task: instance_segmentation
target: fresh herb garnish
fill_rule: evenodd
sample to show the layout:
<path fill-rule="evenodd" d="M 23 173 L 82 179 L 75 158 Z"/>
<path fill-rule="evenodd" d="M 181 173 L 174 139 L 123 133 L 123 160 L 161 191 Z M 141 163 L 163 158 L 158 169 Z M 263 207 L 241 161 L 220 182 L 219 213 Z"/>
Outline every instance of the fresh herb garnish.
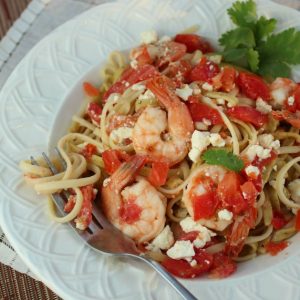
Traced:
<path fill-rule="evenodd" d="M 263 16 L 258 18 L 256 10 L 256 3 L 252 0 L 248 0 L 243 2 L 239 1 L 235 2 L 227 11 L 232 21 L 238 27 L 224 33 L 218 41 L 224 48 L 223 55 L 225 61 L 235 64 L 248 69 L 263 76 L 271 78 L 280 77 L 289 77 L 291 73 L 291 65 L 300 64 L 300 32 L 293 28 L 288 29 L 276 34 L 273 33 L 275 29 L 277 21 L 273 18 L 269 19 Z"/>
<path fill-rule="evenodd" d="M 222 149 L 210 149 L 205 152 L 202 157 L 204 161 L 208 164 L 213 165 L 220 165 L 226 167 L 226 168 L 236 172 L 240 172 L 244 167 L 244 163 L 242 159 L 241 159 L 236 155 L 232 153 Z"/>

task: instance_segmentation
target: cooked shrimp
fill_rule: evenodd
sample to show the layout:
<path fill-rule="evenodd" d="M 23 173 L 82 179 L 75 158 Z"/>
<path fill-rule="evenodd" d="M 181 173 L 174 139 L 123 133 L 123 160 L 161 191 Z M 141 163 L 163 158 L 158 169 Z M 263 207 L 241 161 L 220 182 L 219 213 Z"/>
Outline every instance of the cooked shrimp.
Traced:
<path fill-rule="evenodd" d="M 274 101 L 272 103 L 275 108 L 281 108 L 281 107 L 284 103 L 284 102 L 290 95 L 293 92 L 297 85 L 291 80 L 287 78 L 277 78 L 270 86 L 271 94 Z"/>
<path fill-rule="evenodd" d="M 183 160 L 189 151 L 189 145 L 192 133 L 194 129 L 193 122 L 189 112 L 185 104 L 181 102 L 177 96 L 172 91 L 169 85 L 169 80 L 165 77 L 158 77 L 148 82 L 147 86 L 156 97 L 161 104 L 167 109 L 167 114 L 162 108 L 156 107 L 147 107 L 142 113 L 138 119 L 134 127 L 132 136 L 133 144 L 136 153 L 146 155 L 155 160 L 162 160 L 172 165 L 173 165 Z"/>
<path fill-rule="evenodd" d="M 204 164 L 199 167 L 197 171 L 193 174 L 183 194 L 182 200 L 184 203 L 191 217 L 202 225 L 214 230 L 223 231 L 231 222 L 231 220 L 223 220 L 218 219 L 216 212 L 216 208 L 218 203 L 214 196 L 215 190 L 214 192 L 213 187 L 218 185 L 223 178 L 227 171 L 223 167 L 212 165 L 206 165 Z M 202 200 L 208 204 L 203 206 L 197 204 L 198 200 Z"/>
<path fill-rule="evenodd" d="M 165 225 L 166 201 L 165 197 L 161 194 L 145 179 L 138 177 L 133 185 L 128 185 L 134 180 L 137 173 L 143 165 L 145 161 L 145 157 L 139 156 L 134 156 L 127 162 L 121 165 L 117 171 L 103 184 L 102 195 L 102 205 L 104 213 L 110 222 L 125 234 L 129 236 L 138 243 L 148 242 L 154 238 L 161 232 Z"/>

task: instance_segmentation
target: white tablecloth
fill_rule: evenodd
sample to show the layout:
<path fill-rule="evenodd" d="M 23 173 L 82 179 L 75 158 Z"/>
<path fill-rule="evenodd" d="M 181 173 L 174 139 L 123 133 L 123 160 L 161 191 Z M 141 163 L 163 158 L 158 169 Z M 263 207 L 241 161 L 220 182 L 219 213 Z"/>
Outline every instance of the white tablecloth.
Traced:
<path fill-rule="evenodd" d="M 40 1 L 47 4 L 34 18 L 31 25 L 26 27 L 24 34 L 19 42 L 14 49 L 10 57 L 4 62 L 0 68 L 0 90 L 4 83 L 18 63 L 36 43 L 58 26 L 75 16 L 92 7 L 106 2 L 110 2 L 113 0 L 34 0 L 36 1 Z M 25 273 L 33 277 L 34 276 L 18 256 L 14 250 L 10 245 L 0 227 L 0 262 L 10 266 L 20 272 Z M 281 3 L 300 10 L 300 0 L 272 0 L 275 2 Z M 185 2 L 189 0 L 181 0 Z M 1 55 L 0 57 L 0 63 L 1 61 Z"/>

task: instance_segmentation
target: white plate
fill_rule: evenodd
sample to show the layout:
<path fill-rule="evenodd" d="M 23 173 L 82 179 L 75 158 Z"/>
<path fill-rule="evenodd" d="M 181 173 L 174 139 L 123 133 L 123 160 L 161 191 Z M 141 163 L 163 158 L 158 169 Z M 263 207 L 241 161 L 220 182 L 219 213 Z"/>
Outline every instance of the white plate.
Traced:
<path fill-rule="evenodd" d="M 128 49 L 139 42 L 139 35 L 141 31 L 154 28 L 161 34 L 173 35 L 177 32 L 195 24 L 200 24 L 201 28 L 199 33 L 216 41 L 221 33 L 231 27 L 226 11 L 232 2 L 223 0 L 197 1 L 124 0 L 94 8 L 60 27 L 34 47 L 18 66 L 10 77 L 0 93 L 0 185 L 0 224 L 16 251 L 37 276 L 64 299 L 175 299 L 180 299 L 154 272 L 144 265 L 122 261 L 96 253 L 84 245 L 68 226 L 56 224 L 50 221 L 47 215 L 45 198 L 36 196 L 30 188 L 24 184 L 18 166 L 19 161 L 32 155 L 37 156 L 46 149 L 54 118 L 63 107 L 57 118 L 61 126 L 54 125 L 53 140 L 63 133 L 64 125 L 62 119 L 68 120 L 77 107 L 80 95 L 79 82 L 88 75 L 97 81 L 93 74 L 99 74 L 95 67 L 104 61 L 112 50 L 121 49 Z M 289 248 L 276 257 L 262 256 L 248 263 L 239 265 L 238 271 L 234 276 L 222 281 L 212 281 L 205 279 L 181 281 L 201 299 L 300 299 L 299 275 L 300 269 L 300 259 L 299 252 L 300 238 L 298 234 Z M 292 26 L 300 28 L 300 14 L 293 10 L 265 0 L 260 0 L 259 5 L 259 13 L 278 18 L 280 30 Z"/>

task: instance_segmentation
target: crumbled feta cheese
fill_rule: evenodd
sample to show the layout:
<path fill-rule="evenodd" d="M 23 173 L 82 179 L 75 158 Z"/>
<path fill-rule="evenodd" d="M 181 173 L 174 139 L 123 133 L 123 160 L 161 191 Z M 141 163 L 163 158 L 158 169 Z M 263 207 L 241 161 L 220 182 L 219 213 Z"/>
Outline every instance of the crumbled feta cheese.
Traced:
<path fill-rule="evenodd" d="M 260 97 L 259 97 L 256 102 L 256 109 L 260 112 L 264 114 L 268 114 L 268 113 L 272 112 L 272 106 L 268 104 Z"/>
<path fill-rule="evenodd" d="M 155 97 L 155 95 L 150 91 L 152 90 L 146 90 L 146 91 L 145 93 L 140 95 L 138 98 L 138 100 L 143 100 L 154 99 Z"/>
<path fill-rule="evenodd" d="M 202 130 L 206 131 L 208 129 L 208 125 L 204 124 L 204 122 L 195 122 L 194 124 L 196 129 L 198 130 Z"/>
<path fill-rule="evenodd" d="M 176 241 L 176 242 L 173 247 L 172 247 L 167 251 L 167 255 L 171 258 L 176 259 L 183 259 L 189 257 L 193 257 L 195 254 L 194 248 L 192 243 L 190 241 L 186 241 L 182 240 L 183 241 Z"/>
<path fill-rule="evenodd" d="M 201 153 L 199 149 L 193 148 L 189 151 L 188 155 L 191 161 L 196 162 L 200 159 Z"/>
<path fill-rule="evenodd" d="M 291 197 L 295 202 L 300 203 L 300 179 L 296 179 L 288 184 L 288 188 L 291 193 Z"/>
<path fill-rule="evenodd" d="M 274 101 L 272 101 L 272 105 L 273 104 L 275 108 L 280 108 L 283 104 L 286 99 L 287 99 L 289 92 L 289 88 L 287 87 L 281 87 L 272 91 L 271 90 L 271 95 Z M 272 83 L 275 85 L 276 85 L 276 81 L 278 81 L 278 84 L 280 86 L 282 86 L 279 81 L 283 79 L 279 78 L 278 78 Z"/>
<path fill-rule="evenodd" d="M 226 209 L 223 209 L 218 212 L 218 217 L 220 220 L 231 221 L 233 217 L 233 213 Z"/>
<path fill-rule="evenodd" d="M 133 59 L 130 63 L 130 65 L 133 69 L 137 69 L 138 65 L 138 64 L 137 60 Z"/>
<path fill-rule="evenodd" d="M 193 87 L 193 95 L 197 95 L 201 94 L 201 89 L 199 87 L 195 87 L 194 89 Z"/>
<path fill-rule="evenodd" d="M 184 232 L 199 231 L 199 232 L 203 230 L 203 228 L 207 229 L 207 228 L 200 224 L 196 222 L 190 217 L 186 217 L 186 218 L 180 221 L 180 225 Z"/>
<path fill-rule="evenodd" d="M 246 167 L 245 170 L 245 171 L 248 176 L 252 176 L 256 177 L 258 176 L 260 172 L 258 168 L 258 167 L 251 165 L 250 165 Z"/>
<path fill-rule="evenodd" d="M 250 161 L 252 162 L 257 155 L 258 157 L 258 158 L 262 160 L 267 158 L 271 156 L 270 155 L 271 149 L 264 149 L 262 146 L 258 145 L 250 145 L 247 150 L 246 153 L 247 156 L 249 160 Z"/>
<path fill-rule="evenodd" d="M 98 189 L 94 188 L 93 187 L 93 192 L 94 196 L 96 196 L 98 192 Z"/>
<path fill-rule="evenodd" d="M 202 121 L 205 125 L 210 126 L 212 124 L 210 120 L 203 118 Z"/>
<path fill-rule="evenodd" d="M 192 143 L 192 148 L 197 148 L 202 152 L 201 150 L 203 149 L 204 150 L 210 144 L 209 137 L 209 132 L 203 132 L 195 130 L 192 135 L 191 141 Z"/>
<path fill-rule="evenodd" d="M 289 106 L 292 106 L 294 104 L 295 100 L 296 99 L 292 96 L 290 96 L 289 98 L 288 96 L 288 101 L 287 101 Z"/>
<path fill-rule="evenodd" d="M 206 245 L 206 241 L 203 239 L 196 238 L 193 242 L 193 245 L 197 248 L 202 248 Z"/>
<path fill-rule="evenodd" d="M 171 41 L 171 37 L 164 35 L 166 36 L 162 36 L 159 40 L 158 42 L 161 43 L 167 42 Z"/>
<path fill-rule="evenodd" d="M 280 141 L 278 140 L 276 140 L 272 142 L 270 146 L 272 149 L 278 150 L 280 147 Z"/>
<path fill-rule="evenodd" d="M 115 129 L 111 132 L 110 136 L 115 143 L 117 144 L 121 144 L 123 141 L 124 140 L 130 138 L 131 140 L 133 130 L 132 128 L 124 127 L 120 127 L 116 129 Z"/>
<path fill-rule="evenodd" d="M 215 147 L 224 147 L 225 145 L 225 140 L 219 135 L 221 134 L 215 133 L 211 133 L 209 139 L 210 139 L 210 143 Z"/>
<path fill-rule="evenodd" d="M 192 259 L 192 261 L 190 263 L 191 266 L 194 267 L 197 265 L 197 261 L 194 259 Z"/>
<path fill-rule="evenodd" d="M 128 83 L 130 82 L 124 81 L 124 83 L 125 87 L 129 87 L 130 84 Z"/>
<path fill-rule="evenodd" d="M 141 33 L 141 39 L 142 43 L 149 44 L 157 42 L 158 38 L 157 32 L 153 30 L 149 30 L 151 31 L 146 31 Z"/>
<path fill-rule="evenodd" d="M 211 55 L 207 57 L 209 61 L 213 62 L 217 64 L 220 64 L 222 60 L 222 56 L 220 55 Z M 213 68 L 214 68 L 212 65 L 210 66 Z"/>
<path fill-rule="evenodd" d="M 207 91 L 213 91 L 213 86 L 210 84 L 206 82 L 202 85 L 202 88 Z"/>
<path fill-rule="evenodd" d="M 146 87 L 145 86 L 145 85 L 138 83 L 133 85 L 132 85 L 131 89 L 135 91 L 144 91 Z"/>
<path fill-rule="evenodd" d="M 111 178 L 106 178 L 103 182 L 103 187 L 107 187 L 111 180 Z"/>
<path fill-rule="evenodd" d="M 161 232 L 146 248 L 147 250 L 156 251 L 159 249 L 166 250 L 170 248 L 173 245 L 174 241 L 174 236 L 168 224 Z"/>
<path fill-rule="evenodd" d="M 177 88 L 175 92 L 176 94 L 177 95 L 182 99 L 186 101 L 187 99 L 188 101 L 189 95 L 190 97 L 193 93 L 193 89 L 190 88 L 188 84 L 185 84 L 184 87 L 179 89 Z"/>
<path fill-rule="evenodd" d="M 259 135 L 258 138 L 259 144 L 265 148 L 271 148 L 276 150 L 280 148 L 280 142 L 279 140 L 275 140 L 274 142 L 274 138 L 272 134 L 261 134 L 263 135 Z"/>

